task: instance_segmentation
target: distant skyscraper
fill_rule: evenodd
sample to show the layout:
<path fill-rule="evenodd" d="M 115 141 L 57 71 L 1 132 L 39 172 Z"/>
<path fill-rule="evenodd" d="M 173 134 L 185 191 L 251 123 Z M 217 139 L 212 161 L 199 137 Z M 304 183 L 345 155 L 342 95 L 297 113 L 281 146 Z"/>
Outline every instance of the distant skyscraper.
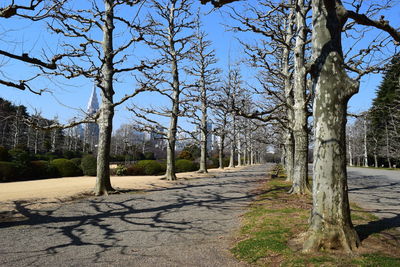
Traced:
<path fill-rule="evenodd" d="M 96 146 L 98 142 L 99 136 L 99 128 L 97 124 L 98 123 L 88 123 L 85 125 L 84 134 L 84 149 L 83 147 L 84 152 L 91 152 L 95 151 Z M 89 117 L 95 114 L 99 109 L 99 104 L 96 91 L 96 87 L 94 85 L 93 88 L 92 93 L 91 95 L 88 102 L 87 109 L 87 113 Z"/>

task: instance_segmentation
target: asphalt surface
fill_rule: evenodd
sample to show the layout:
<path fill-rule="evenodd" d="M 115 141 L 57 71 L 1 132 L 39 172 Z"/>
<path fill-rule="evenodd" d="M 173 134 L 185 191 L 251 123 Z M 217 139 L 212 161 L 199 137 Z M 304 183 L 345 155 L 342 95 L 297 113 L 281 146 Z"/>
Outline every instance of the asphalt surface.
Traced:
<path fill-rule="evenodd" d="M 93 198 L 67 203 L 60 206 L 38 210 L 31 209 L 29 203 L 15 202 L 17 210 L 27 218 L 21 221 L 0 223 L 0 266 L 245 266 L 236 260 L 229 253 L 233 232 L 240 226 L 240 215 L 244 213 L 246 207 L 257 195 L 256 189 L 266 177 L 266 166 L 253 166 L 234 172 L 221 173 L 216 178 L 204 178 L 179 182 L 170 188 L 156 189 L 143 193 L 128 192 L 123 194 Z"/>
<path fill-rule="evenodd" d="M 354 168 L 348 167 L 348 180 L 350 200 L 356 203 L 363 208 L 375 214 L 379 219 L 368 224 L 368 225 L 358 226 L 355 228 L 364 228 L 365 235 L 371 234 L 392 228 L 397 228 L 400 232 L 400 171 L 381 170 L 365 168 Z M 400 240 L 400 236 L 396 237 Z"/>

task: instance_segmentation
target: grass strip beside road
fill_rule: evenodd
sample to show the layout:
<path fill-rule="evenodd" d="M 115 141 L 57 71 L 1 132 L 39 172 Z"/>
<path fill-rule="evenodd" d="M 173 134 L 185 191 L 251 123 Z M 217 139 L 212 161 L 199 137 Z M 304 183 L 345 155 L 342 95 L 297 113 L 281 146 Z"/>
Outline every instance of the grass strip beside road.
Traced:
<path fill-rule="evenodd" d="M 360 236 L 364 236 L 360 248 L 351 256 L 337 252 L 323 252 L 311 254 L 303 254 L 297 242 L 293 241 L 307 230 L 309 214 L 312 206 L 310 196 L 299 196 L 287 194 L 291 184 L 285 181 L 284 175 L 277 178 L 268 180 L 260 189 L 262 193 L 258 200 L 253 203 L 248 211 L 243 217 L 242 226 L 238 234 L 236 243 L 231 251 L 238 259 L 254 265 L 263 266 L 381 266 L 400 266 L 400 245 L 398 239 L 392 238 L 398 234 L 389 229 L 381 232 L 378 228 L 374 234 L 367 234 L 359 231 Z M 377 217 L 352 204 L 352 223 L 360 229 L 372 222 L 379 220 Z"/>

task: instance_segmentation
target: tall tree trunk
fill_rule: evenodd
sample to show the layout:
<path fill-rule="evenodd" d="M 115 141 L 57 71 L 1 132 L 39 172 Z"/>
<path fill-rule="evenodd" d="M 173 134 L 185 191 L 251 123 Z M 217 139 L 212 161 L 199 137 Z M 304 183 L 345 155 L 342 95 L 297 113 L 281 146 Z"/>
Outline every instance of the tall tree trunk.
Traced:
<path fill-rule="evenodd" d="M 353 166 L 354 165 L 353 162 L 352 144 L 351 143 L 351 136 L 349 135 L 348 141 L 348 145 L 349 161 L 349 166 Z"/>
<path fill-rule="evenodd" d="M 224 169 L 224 161 L 223 163 L 224 150 L 225 134 L 222 134 L 220 138 L 219 153 L 219 169 Z"/>
<path fill-rule="evenodd" d="M 286 155 L 285 162 L 285 166 L 287 174 L 287 181 L 293 181 L 294 167 L 294 154 L 295 146 L 293 134 L 293 127 L 294 117 L 293 108 L 294 104 L 293 87 L 291 78 L 290 67 L 291 48 L 292 44 L 293 32 L 294 17 L 293 15 L 294 9 L 291 9 L 289 16 L 287 19 L 287 27 L 286 25 L 287 32 L 285 37 L 285 41 L 286 45 L 284 46 L 283 51 L 282 59 L 283 63 L 282 72 L 284 76 L 284 90 L 286 105 L 287 120 L 287 124 L 285 144 Z"/>
<path fill-rule="evenodd" d="M 111 187 L 110 174 L 110 157 L 111 139 L 113 118 L 114 114 L 113 97 L 114 93 L 113 84 L 114 67 L 113 66 L 113 34 L 114 24 L 113 19 L 114 15 L 113 2 L 112 0 L 104 0 L 105 10 L 103 30 L 103 38 L 102 47 L 104 55 L 102 69 L 101 82 L 100 86 L 101 90 L 101 97 L 102 103 L 100 108 L 99 127 L 99 137 L 97 157 L 97 177 L 94 191 L 96 195 L 106 195 L 111 192 L 116 191 Z"/>
<path fill-rule="evenodd" d="M 392 166 L 391 162 L 390 147 L 389 133 L 388 128 L 388 124 L 386 120 L 385 125 L 386 141 L 386 155 L 388 164 L 388 168 L 391 168 Z"/>
<path fill-rule="evenodd" d="M 235 166 L 234 157 L 235 159 L 235 152 L 236 132 L 236 119 L 235 115 L 233 115 L 232 126 L 232 137 L 230 147 L 230 157 L 229 168 L 234 168 Z"/>
<path fill-rule="evenodd" d="M 284 147 L 285 149 L 285 157 L 284 159 L 287 176 L 286 181 L 293 181 L 294 169 L 294 149 L 295 149 L 294 145 L 294 141 L 293 134 L 291 130 L 292 129 L 287 129 L 285 143 Z"/>
<path fill-rule="evenodd" d="M 335 0 L 312 0 L 313 18 L 313 34 L 312 38 L 314 63 L 312 71 L 313 86 L 315 90 L 315 95 L 313 111 L 315 126 L 315 141 L 313 174 L 314 172 L 313 187 L 313 206 L 311 214 L 310 223 L 303 249 L 307 252 L 311 251 L 336 249 L 350 252 L 358 246 L 359 242 L 358 236 L 351 222 L 347 185 L 345 133 L 346 127 L 347 103 L 351 96 L 358 92 L 359 84 L 348 77 L 343 67 L 343 56 L 341 42 L 341 35 L 343 26 L 346 21 L 336 9 L 341 7 Z"/>
<path fill-rule="evenodd" d="M 208 134 L 207 123 L 207 94 L 206 90 L 204 77 L 204 73 L 201 73 L 200 88 L 201 86 L 201 115 L 202 113 L 201 122 L 201 147 L 200 164 L 199 173 L 206 173 L 208 172 L 207 167 L 207 138 Z"/>
<path fill-rule="evenodd" d="M 294 104 L 293 108 L 294 114 L 293 131 L 295 147 L 294 154 L 294 163 L 293 182 L 290 193 L 297 194 L 302 194 L 309 193 L 308 170 L 308 132 L 306 90 L 307 82 L 306 78 L 305 55 L 305 47 L 307 35 L 306 20 L 306 11 L 304 3 L 304 0 L 297 0 L 296 7 L 296 21 L 297 29 L 296 42 L 294 54 L 295 58 L 294 67 Z"/>
<path fill-rule="evenodd" d="M 238 142 L 237 154 L 238 162 L 237 166 L 242 166 L 242 162 L 240 161 L 242 161 L 241 157 L 242 153 L 242 145 L 240 135 L 239 133 L 237 140 Z"/>
<path fill-rule="evenodd" d="M 369 166 L 368 163 L 368 159 L 367 142 L 367 120 L 365 116 L 363 124 L 364 128 L 364 144 L 363 142 L 364 148 L 363 146 L 364 150 L 364 167 L 368 167 Z"/>
<path fill-rule="evenodd" d="M 170 124 L 170 125 L 167 138 L 168 142 L 167 149 L 167 160 L 166 173 L 165 175 L 167 180 L 177 180 L 176 174 L 175 161 L 175 153 L 176 137 L 177 129 L 178 115 L 177 117 L 178 111 L 178 103 L 174 103 L 173 106 L 173 112 L 171 113 Z M 175 97 L 176 91 L 175 93 L 174 91 L 174 99 Z"/>
<path fill-rule="evenodd" d="M 166 179 L 171 181 L 172 180 L 177 180 L 176 174 L 175 159 L 175 150 L 176 140 L 177 128 L 179 113 L 180 90 L 179 75 L 178 62 L 177 53 L 175 49 L 175 13 L 176 11 L 175 6 L 176 2 L 171 0 L 171 4 L 169 8 L 169 20 L 168 37 L 169 41 L 168 45 L 169 53 L 172 57 L 171 64 L 172 86 L 173 93 L 172 94 L 172 107 L 170 119 L 170 125 L 167 138 L 168 139 L 167 154 L 167 158 Z"/>

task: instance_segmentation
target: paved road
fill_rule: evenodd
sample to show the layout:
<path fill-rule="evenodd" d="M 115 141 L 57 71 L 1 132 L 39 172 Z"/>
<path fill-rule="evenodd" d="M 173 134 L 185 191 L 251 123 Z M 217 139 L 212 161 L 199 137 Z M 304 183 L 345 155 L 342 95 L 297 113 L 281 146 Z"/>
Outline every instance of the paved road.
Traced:
<path fill-rule="evenodd" d="M 217 178 L 205 178 L 182 182 L 171 188 L 153 190 L 145 193 L 129 193 L 68 203 L 58 207 L 36 210 L 30 209 L 28 203 L 16 203 L 18 210 L 28 218 L 24 221 L 8 223 L 0 223 L 0 266 L 207 266 L 244 266 L 231 257 L 228 251 L 231 233 L 239 226 L 239 216 L 248 204 L 258 194 L 254 190 L 265 177 L 266 166 L 256 166 L 235 172 L 222 173 Z"/>
<path fill-rule="evenodd" d="M 395 171 L 360 168 L 348 168 L 348 182 L 349 186 L 350 200 L 355 202 L 364 208 L 371 211 L 381 219 L 364 226 L 359 226 L 365 228 L 372 233 L 377 230 L 384 230 L 390 228 L 397 227 L 400 231 L 400 171 Z"/>

